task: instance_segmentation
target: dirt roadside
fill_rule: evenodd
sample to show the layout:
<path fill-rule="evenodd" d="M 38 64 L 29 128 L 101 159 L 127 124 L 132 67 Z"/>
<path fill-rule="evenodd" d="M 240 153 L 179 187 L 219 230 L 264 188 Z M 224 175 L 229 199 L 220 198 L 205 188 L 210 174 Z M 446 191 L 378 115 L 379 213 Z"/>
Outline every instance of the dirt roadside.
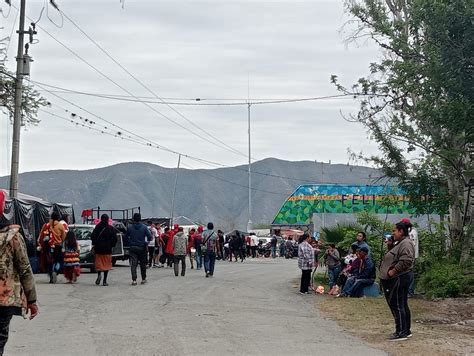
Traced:
<path fill-rule="evenodd" d="M 406 341 L 396 343 L 387 341 L 386 337 L 394 331 L 394 322 L 384 298 L 335 298 L 328 296 L 318 296 L 312 295 L 315 301 L 315 306 L 322 311 L 324 317 L 335 321 L 350 333 L 362 339 L 369 345 L 386 351 L 392 355 L 474 355 L 474 298 L 465 298 L 430 301 L 419 299 L 410 299 L 409 304 L 411 308 L 413 325 L 412 326 L 413 337 Z"/>

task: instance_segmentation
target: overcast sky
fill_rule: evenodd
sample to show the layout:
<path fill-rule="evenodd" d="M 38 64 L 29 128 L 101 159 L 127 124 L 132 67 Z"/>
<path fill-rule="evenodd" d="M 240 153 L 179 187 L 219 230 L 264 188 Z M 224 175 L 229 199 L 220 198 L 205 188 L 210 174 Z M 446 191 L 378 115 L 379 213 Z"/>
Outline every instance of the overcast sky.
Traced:
<path fill-rule="evenodd" d="M 348 18 L 344 13 L 343 0 L 281 1 L 194 1 L 126 0 L 124 8 L 118 0 L 56 0 L 60 8 L 111 55 L 156 94 L 173 102 L 181 98 L 245 99 L 249 96 L 256 99 L 304 98 L 339 94 L 330 83 L 330 74 L 337 74 L 343 83 L 350 84 L 367 73 L 368 64 L 377 58 L 376 48 L 366 45 L 346 45 L 344 40 L 349 34 L 340 30 Z M 91 114 L 97 115 L 152 142 L 182 153 L 227 165 L 245 164 L 247 151 L 247 106 L 173 106 L 177 113 L 164 105 L 150 104 L 158 113 L 140 103 L 113 100 L 73 94 L 54 93 L 92 112 L 86 113 L 43 90 L 42 95 L 53 104 L 46 111 L 68 118 L 72 112 L 107 128 L 106 132 L 114 133 L 121 130 L 101 121 Z M 357 113 L 357 103 L 348 98 L 304 102 L 251 106 L 252 156 L 256 159 L 274 157 L 290 160 L 315 160 L 348 163 L 348 149 L 370 153 L 376 152 L 376 146 L 368 141 L 366 132 L 360 125 L 346 122 L 339 113 Z M 21 132 L 20 172 L 56 169 L 88 169 L 129 161 L 144 161 L 168 167 L 176 166 L 177 155 L 123 140 L 83 128 L 44 113 L 40 113 L 41 124 Z M 36 38 L 40 42 L 30 47 L 32 58 L 31 80 L 73 90 L 102 94 L 129 95 L 75 57 L 38 27 Z M 43 12 L 39 25 L 121 86 L 136 96 L 152 96 L 148 92 L 108 58 L 66 19 L 61 20 L 61 16 L 51 7 Z M 11 150 L 10 132 L 5 115 L 1 114 L 1 156 L 0 175 L 8 175 Z M 1 38 L 10 35 L 17 11 L 13 8 L 8 18 L 1 18 Z M 26 14 L 37 21 L 44 4 L 43 0 L 29 0 Z M 8 68 L 15 71 L 16 35 L 10 44 Z M 196 127 L 201 128 L 242 153 L 232 153 Z M 211 168 L 203 164 L 184 158 L 183 162 L 187 168 Z M 203 137 L 198 137 L 175 124 L 171 119 Z M 0 5 L 4 12 L 8 11 L 3 1 Z M 20 0 L 11 0 L 17 7 Z M 183 116 L 195 124 L 191 125 Z"/>

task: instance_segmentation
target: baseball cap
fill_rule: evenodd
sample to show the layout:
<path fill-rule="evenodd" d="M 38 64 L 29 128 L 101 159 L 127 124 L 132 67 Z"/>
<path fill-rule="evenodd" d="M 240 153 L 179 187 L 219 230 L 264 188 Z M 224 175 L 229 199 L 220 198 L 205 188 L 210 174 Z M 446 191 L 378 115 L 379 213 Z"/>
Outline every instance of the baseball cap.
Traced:
<path fill-rule="evenodd" d="M 402 223 L 409 224 L 411 223 L 410 219 L 406 218 L 402 218 L 400 222 Z"/>
<path fill-rule="evenodd" d="M 368 252 L 369 252 L 367 247 L 364 246 L 359 249 L 360 252 L 364 252 L 364 253 L 368 254 Z"/>

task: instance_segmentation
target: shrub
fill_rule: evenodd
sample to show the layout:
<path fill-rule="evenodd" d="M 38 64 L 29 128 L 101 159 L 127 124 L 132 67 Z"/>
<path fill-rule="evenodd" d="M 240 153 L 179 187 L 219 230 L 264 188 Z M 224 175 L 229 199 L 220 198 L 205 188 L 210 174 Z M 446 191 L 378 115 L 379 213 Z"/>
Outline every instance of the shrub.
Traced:
<path fill-rule="evenodd" d="M 427 298 L 440 297 L 444 298 L 447 297 L 458 297 L 460 294 L 465 293 L 469 278 L 463 271 L 461 267 L 457 264 L 447 260 L 440 260 L 432 266 L 429 270 L 427 270 L 420 276 L 419 283 L 420 288 L 425 291 Z"/>

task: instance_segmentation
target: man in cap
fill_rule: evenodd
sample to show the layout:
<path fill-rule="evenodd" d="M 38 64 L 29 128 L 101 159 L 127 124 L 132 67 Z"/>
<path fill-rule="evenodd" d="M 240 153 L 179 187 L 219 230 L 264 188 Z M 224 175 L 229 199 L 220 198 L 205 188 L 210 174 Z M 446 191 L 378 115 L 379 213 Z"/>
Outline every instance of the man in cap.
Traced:
<path fill-rule="evenodd" d="M 30 314 L 29 318 L 32 319 L 38 314 L 38 307 L 36 303 L 36 295 L 35 284 L 27 253 L 25 242 L 19 231 L 20 226 L 16 225 L 4 225 L 0 224 L 0 356 L 3 355 L 5 345 L 8 339 L 10 321 L 13 315 L 24 315 L 29 312 Z M 5 193 L 0 190 L 0 218 L 3 214 L 5 205 Z"/>
<path fill-rule="evenodd" d="M 368 286 L 372 285 L 375 281 L 376 275 L 375 265 L 369 255 L 369 249 L 365 246 L 358 249 L 358 257 L 360 261 L 358 270 L 352 271 L 352 276 L 347 280 L 342 293 L 337 296 L 342 297 L 347 296 L 354 297 L 361 297 L 363 294 L 363 289 Z"/>

